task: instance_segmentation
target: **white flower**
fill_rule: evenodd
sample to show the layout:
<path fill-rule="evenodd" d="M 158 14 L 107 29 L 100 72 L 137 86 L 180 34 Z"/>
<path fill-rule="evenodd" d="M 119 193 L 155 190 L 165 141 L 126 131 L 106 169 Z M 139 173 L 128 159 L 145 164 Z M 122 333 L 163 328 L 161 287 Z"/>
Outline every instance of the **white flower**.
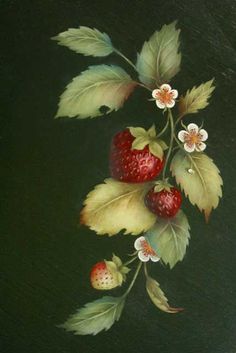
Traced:
<path fill-rule="evenodd" d="M 196 124 L 192 123 L 191 123 L 187 126 L 187 130 L 183 130 L 179 131 L 178 136 L 179 140 L 184 143 L 184 149 L 188 152 L 190 153 L 196 150 L 198 152 L 204 151 L 206 147 L 206 144 L 202 141 L 206 141 L 208 139 L 208 135 L 207 131 L 203 129 L 199 129 L 199 128 Z"/>
<path fill-rule="evenodd" d="M 134 246 L 137 251 L 138 249 L 138 255 L 139 259 L 143 262 L 145 262 L 149 261 L 150 258 L 152 260 L 150 261 L 156 262 L 160 260 L 160 259 L 155 252 L 151 247 L 146 240 L 144 236 L 141 236 L 135 240 Z"/>
<path fill-rule="evenodd" d="M 178 96 L 178 91 L 174 89 L 173 90 L 169 84 L 162 84 L 160 88 L 161 89 L 156 89 L 152 91 L 152 97 L 156 100 L 156 104 L 158 108 L 162 109 L 167 108 L 172 108 L 175 104 L 175 100 Z"/>

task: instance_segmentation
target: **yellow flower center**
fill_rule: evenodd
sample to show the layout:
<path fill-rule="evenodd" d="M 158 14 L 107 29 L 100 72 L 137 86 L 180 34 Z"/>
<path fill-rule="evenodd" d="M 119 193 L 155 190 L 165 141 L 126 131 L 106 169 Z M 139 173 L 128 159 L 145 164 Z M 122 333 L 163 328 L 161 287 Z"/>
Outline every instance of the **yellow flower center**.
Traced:
<path fill-rule="evenodd" d="M 156 254 L 155 252 L 152 248 L 148 243 L 146 240 L 144 240 L 140 243 L 142 244 L 142 249 L 143 253 L 147 256 L 148 255 L 156 256 Z"/>
<path fill-rule="evenodd" d="M 163 104 L 167 104 L 172 102 L 173 96 L 171 92 L 165 89 L 160 90 L 156 95 L 156 98 L 162 102 Z"/>
<path fill-rule="evenodd" d="M 201 135 L 199 133 L 193 132 L 191 132 L 185 135 L 185 142 L 189 144 L 189 145 L 198 144 L 201 142 Z"/>

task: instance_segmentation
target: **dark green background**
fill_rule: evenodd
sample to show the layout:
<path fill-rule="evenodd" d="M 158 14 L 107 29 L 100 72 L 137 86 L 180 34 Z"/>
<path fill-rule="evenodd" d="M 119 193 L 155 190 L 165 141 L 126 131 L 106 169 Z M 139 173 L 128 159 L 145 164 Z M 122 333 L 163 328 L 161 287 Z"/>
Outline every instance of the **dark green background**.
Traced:
<path fill-rule="evenodd" d="M 235 185 L 235 124 L 236 14 L 236 1 L 187 1 L 108 1 L 30 0 L 12 1 L 1 1 L 1 102 L 1 219 L 1 314 L 1 353 L 73 353 L 123 352 L 200 353 L 236 353 L 236 283 Z M 185 209 L 191 224 L 191 241 L 185 259 L 172 270 L 156 265 L 151 266 L 152 275 L 157 278 L 172 304 L 185 307 L 185 311 L 178 315 L 169 315 L 158 311 L 151 303 L 145 293 L 143 275 L 141 275 L 131 293 L 120 321 L 109 331 L 94 336 L 74 336 L 56 327 L 80 306 L 102 295 L 89 287 L 89 270 L 94 263 L 115 253 L 121 256 L 132 250 L 134 237 L 130 236 L 100 237 L 84 227 L 78 227 L 78 216 L 83 200 L 90 189 L 108 176 L 108 154 L 110 139 L 116 131 L 131 124 L 149 127 L 153 121 L 161 128 L 165 120 L 153 104 L 147 101 L 148 96 L 144 90 L 137 90 L 121 110 L 108 116 L 91 120 L 53 120 L 57 108 L 58 98 L 67 83 L 89 65 L 100 63 L 101 59 L 84 57 L 58 45 L 49 38 L 70 27 L 83 25 L 97 28 L 108 33 L 117 47 L 134 60 L 144 41 L 157 29 L 175 19 L 179 19 L 179 26 L 182 30 L 181 47 L 183 55 L 182 70 L 171 84 L 181 92 L 214 77 L 217 87 L 210 106 L 199 114 L 189 117 L 186 121 L 204 122 L 210 136 L 207 152 L 212 156 L 221 170 L 224 181 L 224 197 L 207 226 L 199 211 L 186 202 Z M 119 63 L 131 73 L 130 69 L 116 56 L 105 58 L 105 63 Z"/>

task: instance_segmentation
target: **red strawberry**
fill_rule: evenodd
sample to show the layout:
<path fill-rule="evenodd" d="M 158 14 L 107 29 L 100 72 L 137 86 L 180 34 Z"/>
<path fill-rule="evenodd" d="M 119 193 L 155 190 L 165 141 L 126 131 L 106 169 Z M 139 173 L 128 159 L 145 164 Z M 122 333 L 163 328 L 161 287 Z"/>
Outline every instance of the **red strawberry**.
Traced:
<path fill-rule="evenodd" d="M 160 173 L 164 165 L 163 156 L 163 150 L 167 148 L 166 144 L 161 140 L 157 138 L 155 128 L 153 125 L 148 131 L 147 131 L 142 128 L 128 128 L 116 134 L 112 141 L 110 155 L 110 169 L 112 177 L 121 181 L 135 183 L 141 183 L 155 179 Z"/>
<path fill-rule="evenodd" d="M 160 182 L 150 190 L 145 197 L 145 203 L 149 210 L 154 213 L 163 218 L 169 218 L 174 217 L 180 208 L 182 201 L 181 193 L 178 189 L 169 185 L 164 182 Z"/>
<path fill-rule="evenodd" d="M 123 280 L 124 281 L 129 270 L 126 266 L 123 266 L 121 261 L 118 256 L 113 255 L 112 261 L 106 261 L 106 260 L 96 263 L 92 268 L 90 275 L 90 279 L 92 287 L 96 289 L 103 290 L 109 290 L 122 285 Z"/>

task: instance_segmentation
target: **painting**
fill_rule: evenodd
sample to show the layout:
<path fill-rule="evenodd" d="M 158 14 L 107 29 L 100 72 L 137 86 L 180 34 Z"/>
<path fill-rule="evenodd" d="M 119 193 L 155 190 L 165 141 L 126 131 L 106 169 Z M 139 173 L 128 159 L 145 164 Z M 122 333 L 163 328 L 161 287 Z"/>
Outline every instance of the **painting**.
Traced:
<path fill-rule="evenodd" d="M 234 80 L 236 65 L 234 32 L 236 9 L 235 1 L 226 1 L 224 5 L 219 1 L 133 1 L 129 3 L 120 1 L 58 1 L 6 2 L 0 6 L 4 29 L 2 66 L 3 126 L 1 137 L 2 175 L 2 240 L 1 351 L 11 353 L 26 352 L 107 352 L 145 352 L 156 349 L 164 353 L 236 353 L 235 329 L 235 275 L 234 184 L 235 161 Z"/>

